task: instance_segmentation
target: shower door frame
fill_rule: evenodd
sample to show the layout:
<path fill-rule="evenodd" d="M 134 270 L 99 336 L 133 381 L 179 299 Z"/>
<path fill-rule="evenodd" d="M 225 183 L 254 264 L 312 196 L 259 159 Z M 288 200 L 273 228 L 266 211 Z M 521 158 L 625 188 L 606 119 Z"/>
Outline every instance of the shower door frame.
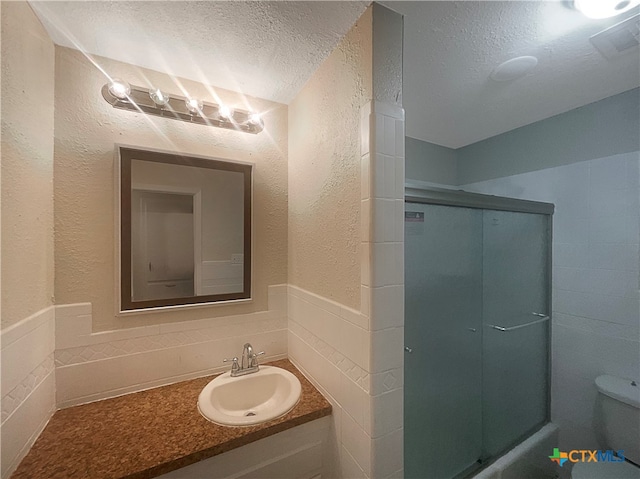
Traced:
<path fill-rule="evenodd" d="M 457 190 L 441 188 L 423 187 L 419 187 L 408 184 L 405 187 L 405 202 L 409 202 L 480 209 L 485 209 L 516 212 L 540 214 L 552 216 L 555 208 L 554 204 L 550 203 L 541 202 L 467 192 L 463 190 Z"/>
<path fill-rule="evenodd" d="M 552 273 L 553 233 L 553 216 L 555 209 L 555 204 L 542 202 L 468 192 L 463 190 L 448 189 L 429 186 L 423 186 L 406 182 L 404 203 L 416 203 L 487 210 L 492 210 L 546 215 L 548 236 L 547 273 L 548 323 L 547 327 L 548 337 L 547 365 L 547 376 L 548 384 L 545 420 L 528 431 L 513 444 L 478 468 L 461 473 L 458 477 L 466 477 L 470 472 L 474 474 L 485 468 L 510 449 L 529 437 L 543 426 L 551 421 L 551 388 L 552 354 L 551 350 L 552 338 Z"/>

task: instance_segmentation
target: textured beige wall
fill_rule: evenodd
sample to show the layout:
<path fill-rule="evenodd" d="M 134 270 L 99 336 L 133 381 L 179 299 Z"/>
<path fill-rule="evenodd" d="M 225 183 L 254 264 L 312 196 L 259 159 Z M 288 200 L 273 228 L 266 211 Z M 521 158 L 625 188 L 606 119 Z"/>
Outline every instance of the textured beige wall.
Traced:
<path fill-rule="evenodd" d="M 104 75 L 78 51 L 56 46 L 56 86 L 54 187 L 55 209 L 55 292 L 57 304 L 91 302 L 93 306 L 93 330 L 102 330 L 237 314 L 267 309 L 267 285 L 287 282 L 287 106 L 257 99 L 246 99 L 256 111 L 269 111 L 265 116 L 266 131 L 256 135 L 192 124 L 114 109 L 103 100 L 99 90 L 106 81 Z M 115 316 L 114 207 L 113 151 L 115 142 L 144 147 L 254 162 L 254 300 L 251 304 L 222 306 L 121 317 Z M 180 90 L 168 75 L 96 56 L 95 61 L 111 76 L 122 78 L 136 85 L 154 85 L 170 93 L 181 94 Z M 179 80 L 189 94 L 211 100 L 210 87 L 189 80 Z M 236 93 L 215 89 L 222 101 L 243 108 L 243 97 Z"/>
<path fill-rule="evenodd" d="M 360 107 L 372 99 L 372 16 L 370 7 L 311 78 L 289 107 L 289 283 L 356 309 L 360 308 L 361 267 L 360 240 L 360 212 L 361 208 L 360 185 Z"/>
<path fill-rule="evenodd" d="M 378 3 L 373 3 L 371 7 L 373 14 L 373 95 L 375 100 L 402 107 L 403 37 L 403 16 L 387 7 Z"/>
<path fill-rule="evenodd" d="M 1 94 L 1 157 L 1 222 L 3 227 L 1 244 L 2 304 L 1 328 L 5 328 L 52 304 L 54 280 L 53 225 L 53 142 L 54 120 L 54 45 L 26 2 L 2 2 L 1 23 L 1 67 L 2 71 Z"/>

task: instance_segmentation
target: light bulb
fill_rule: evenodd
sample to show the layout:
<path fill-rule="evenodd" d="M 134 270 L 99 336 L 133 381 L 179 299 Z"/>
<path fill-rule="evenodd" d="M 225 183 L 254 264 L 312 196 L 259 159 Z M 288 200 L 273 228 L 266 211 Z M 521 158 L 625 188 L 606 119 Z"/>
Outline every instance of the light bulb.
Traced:
<path fill-rule="evenodd" d="M 125 81 L 118 79 L 111 79 L 113 80 L 109 83 L 108 90 L 110 94 L 119 99 L 124 99 L 130 95 L 131 89 L 129 84 Z"/>
<path fill-rule="evenodd" d="M 197 113 L 201 111 L 204 105 L 202 100 L 201 100 L 194 98 L 189 98 L 185 100 L 185 104 L 188 110 L 192 113 Z"/>
<path fill-rule="evenodd" d="M 160 106 L 164 106 L 168 104 L 169 102 L 169 96 L 167 95 L 159 89 L 152 89 L 154 90 L 150 90 L 149 95 L 152 100 L 156 105 Z"/>
<path fill-rule="evenodd" d="M 263 124 L 263 121 L 260 114 L 255 112 L 250 114 L 248 119 L 249 123 L 256 125 L 260 125 Z"/>
<path fill-rule="evenodd" d="M 219 105 L 218 110 L 218 114 L 220 118 L 230 120 L 233 116 L 234 110 L 231 108 L 225 105 Z"/>
<path fill-rule="evenodd" d="M 631 9 L 640 4 L 640 0 L 574 0 L 574 7 L 587 17 L 593 19 L 600 19 L 612 17 L 623 13 Z"/>

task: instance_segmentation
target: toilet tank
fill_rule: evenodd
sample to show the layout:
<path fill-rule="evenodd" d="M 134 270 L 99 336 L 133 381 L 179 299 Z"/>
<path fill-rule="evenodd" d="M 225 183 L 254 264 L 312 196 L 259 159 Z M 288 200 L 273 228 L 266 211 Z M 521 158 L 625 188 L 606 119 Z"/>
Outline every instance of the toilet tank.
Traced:
<path fill-rule="evenodd" d="M 614 451 L 623 450 L 625 458 L 640 465 L 640 387 L 639 382 L 606 375 L 596 377 L 595 383 L 599 393 L 600 425 L 606 448 Z"/>

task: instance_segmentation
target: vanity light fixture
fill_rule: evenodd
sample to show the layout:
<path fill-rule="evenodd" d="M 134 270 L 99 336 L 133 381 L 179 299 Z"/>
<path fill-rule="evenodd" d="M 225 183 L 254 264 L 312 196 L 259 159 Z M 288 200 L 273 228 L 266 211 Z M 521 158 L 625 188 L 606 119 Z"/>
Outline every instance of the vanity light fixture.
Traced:
<path fill-rule="evenodd" d="M 145 113 L 151 115 L 205 125 L 235 130 L 255 134 L 261 132 L 264 128 L 264 122 L 257 112 L 234 109 L 227 105 L 211 103 L 192 97 L 185 97 L 166 93 L 157 88 L 148 88 L 130 85 L 124 80 L 114 79 L 103 86 L 101 92 L 104 99 L 115 108 Z"/>
<path fill-rule="evenodd" d="M 574 0 L 574 7 L 584 15 L 589 18 L 594 19 L 602 19 L 612 17 L 623 13 L 639 5 L 640 4 L 640 0 Z"/>

